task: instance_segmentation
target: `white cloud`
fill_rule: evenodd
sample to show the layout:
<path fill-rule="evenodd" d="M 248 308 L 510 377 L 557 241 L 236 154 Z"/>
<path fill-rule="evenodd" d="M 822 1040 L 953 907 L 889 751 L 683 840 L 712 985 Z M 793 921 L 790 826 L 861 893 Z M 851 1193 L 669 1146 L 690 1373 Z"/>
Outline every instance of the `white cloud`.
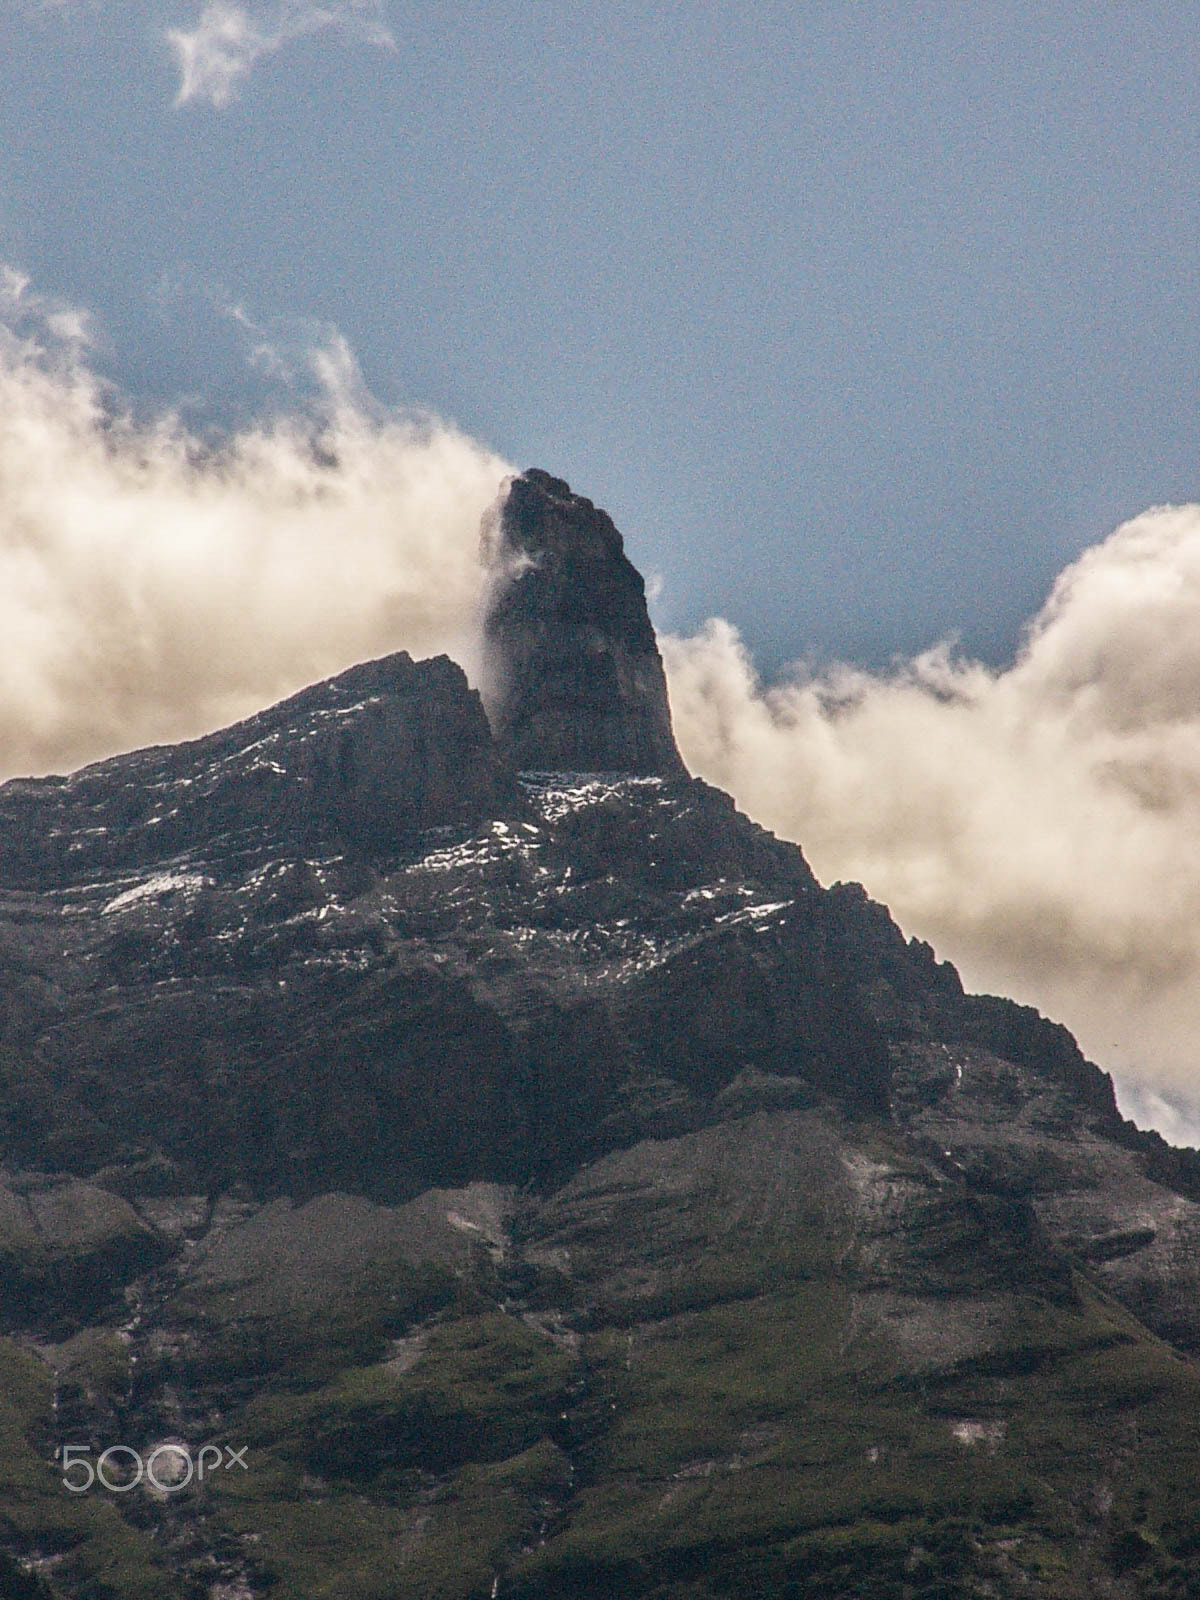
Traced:
<path fill-rule="evenodd" d="M 41 331 L 54 343 L 80 352 L 96 343 L 92 320 L 86 311 L 65 301 L 36 292 L 29 277 L 10 264 L 0 262 L 0 318 L 14 331 Z"/>
<path fill-rule="evenodd" d="M 769 688 L 761 685 L 734 628 L 715 620 L 694 638 L 665 641 L 677 736 L 693 769 L 729 790 L 752 816 L 803 845 L 820 877 L 858 880 L 892 909 L 906 931 L 928 939 L 959 966 L 969 986 L 1016 996 L 1070 1025 L 1092 1057 L 1133 1084 L 1154 1083 L 1165 1095 L 1200 1101 L 1200 506 L 1153 509 L 1120 528 L 1062 573 L 1009 670 L 996 672 L 939 646 L 887 677 L 844 668 Z"/>
<path fill-rule="evenodd" d="M 232 332 L 245 363 L 290 401 L 316 384 L 319 392 L 328 397 L 330 384 L 335 378 L 329 360 L 337 351 L 341 375 L 337 382 L 352 389 L 355 403 L 368 413 L 377 409 L 359 374 L 356 361 L 336 326 L 326 321 L 296 316 L 277 316 L 264 321 L 250 312 L 220 281 L 199 275 L 188 269 L 177 269 L 161 274 L 152 292 L 158 312 L 165 322 L 173 322 L 177 317 L 209 319 L 213 330 Z"/>
<path fill-rule="evenodd" d="M 229 104 L 259 59 L 274 54 L 296 38 L 331 30 L 384 48 L 395 48 L 395 41 L 386 23 L 382 0 L 334 0 L 320 5 L 307 0 L 285 0 L 266 11 L 227 0 L 208 0 L 193 30 L 168 29 L 167 38 L 181 76 L 175 105 L 204 100 L 219 110 Z"/>
<path fill-rule="evenodd" d="M 396 418 L 368 400 L 346 343 L 334 338 L 309 353 L 322 398 L 318 407 L 243 430 L 216 447 L 197 439 L 170 413 L 140 422 L 87 365 L 86 353 L 42 318 L 39 326 L 0 328 L 0 770 L 4 774 L 69 769 L 93 757 L 222 725 L 305 684 L 360 660 L 405 647 L 418 657 L 445 651 L 471 663 L 483 574 L 479 559 L 479 523 L 509 467 L 494 454 L 437 418 Z M 19 306 L 31 297 L 19 274 L 0 272 L 0 293 Z"/>

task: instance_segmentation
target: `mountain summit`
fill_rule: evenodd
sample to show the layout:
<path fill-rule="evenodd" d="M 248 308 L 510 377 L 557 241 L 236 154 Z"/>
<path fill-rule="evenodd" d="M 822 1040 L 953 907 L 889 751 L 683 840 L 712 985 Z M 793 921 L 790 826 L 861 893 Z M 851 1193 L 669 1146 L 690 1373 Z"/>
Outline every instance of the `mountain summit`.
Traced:
<path fill-rule="evenodd" d="M 672 734 L 665 677 L 646 603 L 644 581 L 624 553 L 622 537 L 607 514 L 544 471 L 531 469 L 513 480 L 504 500 L 490 555 L 497 579 L 485 621 L 486 659 L 490 685 L 488 712 L 501 749 L 518 769 L 623 772 L 638 775 L 682 776 L 686 772 Z"/>

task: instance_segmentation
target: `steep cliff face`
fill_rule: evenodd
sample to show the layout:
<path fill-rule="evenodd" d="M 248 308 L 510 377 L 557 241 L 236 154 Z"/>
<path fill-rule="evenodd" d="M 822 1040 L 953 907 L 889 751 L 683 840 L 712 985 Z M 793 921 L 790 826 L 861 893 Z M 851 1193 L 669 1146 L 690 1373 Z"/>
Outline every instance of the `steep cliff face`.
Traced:
<path fill-rule="evenodd" d="M 647 610 L 643 580 L 624 554 L 622 538 L 607 514 L 546 473 L 533 468 L 512 482 L 504 502 L 490 556 L 497 577 L 485 624 L 488 677 L 488 711 L 501 749 L 519 770 L 615 771 L 678 777 L 685 771 L 672 735 L 664 672 Z"/>

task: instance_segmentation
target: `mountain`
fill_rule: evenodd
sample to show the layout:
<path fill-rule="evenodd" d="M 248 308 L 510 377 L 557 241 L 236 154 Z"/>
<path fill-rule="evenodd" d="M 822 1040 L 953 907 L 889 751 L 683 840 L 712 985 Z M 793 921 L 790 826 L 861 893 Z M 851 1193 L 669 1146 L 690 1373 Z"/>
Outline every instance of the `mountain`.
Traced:
<path fill-rule="evenodd" d="M 1057 1025 L 1007 1001 L 964 994 L 956 974 L 854 885 L 820 886 L 797 848 L 762 831 L 679 760 L 642 585 L 609 518 L 558 480 L 533 470 L 514 481 L 486 536 L 493 573 L 483 701 L 452 662 L 395 656 L 354 668 L 220 734 L 0 788 L 0 1595 L 398 1600 L 717 1600 L 722 1597 L 1186 1596 L 1200 1591 L 1200 1160 L 1122 1121 L 1108 1079 Z"/>

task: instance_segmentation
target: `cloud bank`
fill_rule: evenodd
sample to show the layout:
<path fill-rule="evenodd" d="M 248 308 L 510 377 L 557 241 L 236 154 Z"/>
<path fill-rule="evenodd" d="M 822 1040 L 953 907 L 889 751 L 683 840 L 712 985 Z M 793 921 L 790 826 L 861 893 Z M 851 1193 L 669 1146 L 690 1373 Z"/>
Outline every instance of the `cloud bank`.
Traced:
<path fill-rule="evenodd" d="M 778 833 L 799 840 L 822 879 L 859 879 L 914 933 L 957 964 L 969 986 L 1013 995 L 1068 1023 L 1091 1056 L 1118 1075 L 1127 1108 L 1179 1139 L 1200 1143 L 1200 532 L 1200 506 L 1154 509 L 1126 524 L 1063 572 L 1009 669 L 995 672 L 940 645 L 883 677 L 847 667 L 764 686 L 732 625 L 715 619 L 692 637 L 663 640 L 677 734 L 687 762 Z M 481 591 L 480 524 L 509 466 L 445 422 L 383 415 L 362 390 L 349 352 L 333 333 L 308 352 L 320 401 L 210 444 L 170 415 L 140 419 L 89 368 L 89 320 L 74 308 L 39 297 L 16 271 L 0 269 L 0 655 L 0 775 L 69 769 L 89 759 L 218 727 L 349 663 L 403 647 L 418 656 L 447 650 L 475 673 Z M 242 312 L 256 359 L 296 381 L 296 351 L 280 351 Z"/>
<path fill-rule="evenodd" d="M 1068 1023 L 1092 1057 L 1122 1074 L 1128 1103 L 1160 1123 L 1172 1119 L 1171 1095 L 1200 1101 L 1200 506 L 1153 509 L 1123 526 L 1061 574 L 1010 669 L 995 672 L 940 645 L 884 677 L 845 668 L 764 688 L 734 628 L 713 620 L 695 637 L 664 642 L 679 743 L 694 770 L 733 792 L 744 809 L 777 832 L 801 841 L 820 877 L 859 880 L 890 906 L 906 931 L 928 939 L 959 966 L 968 986 L 1016 996 Z"/>
<path fill-rule="evenodd" d="M 233 100 L 258 60 L 276 53 L 295 39 L 330 30 L 384 48 L 395 48 L 395 41 L 386 23 L 382 0 L 330 0 L 322 5 L 308 0 L 284 0 L 272 8 L 250 7 L 228 0 L 208 0 L 193 30 L 168 29 L 166 36 L 180 74 L 176 106 L 199 100 L 221 110 Z"/>
<path fill-rule="evenodd" d="M 40 302 L 12 271 L 0 283 L 8 298 L 8 326 L 0 328 L 0 776 L 70 769 L 91 758 L 216 727 L 354 662 L 404 647 L 419 656 L 446 651 L 471 662 L 482 574 L 478 558 L 480 519 L 509 469 L 498 456 L 439 420 L 379 415 L 359 389 L 350 353 L 334 339 L 311 354 L 322 396 L 318 408 L 243 430 L 217 445 L 200 440 L 170 414 L 140 421 L 90 369 L 77 339 L 78 313 Z"/>

